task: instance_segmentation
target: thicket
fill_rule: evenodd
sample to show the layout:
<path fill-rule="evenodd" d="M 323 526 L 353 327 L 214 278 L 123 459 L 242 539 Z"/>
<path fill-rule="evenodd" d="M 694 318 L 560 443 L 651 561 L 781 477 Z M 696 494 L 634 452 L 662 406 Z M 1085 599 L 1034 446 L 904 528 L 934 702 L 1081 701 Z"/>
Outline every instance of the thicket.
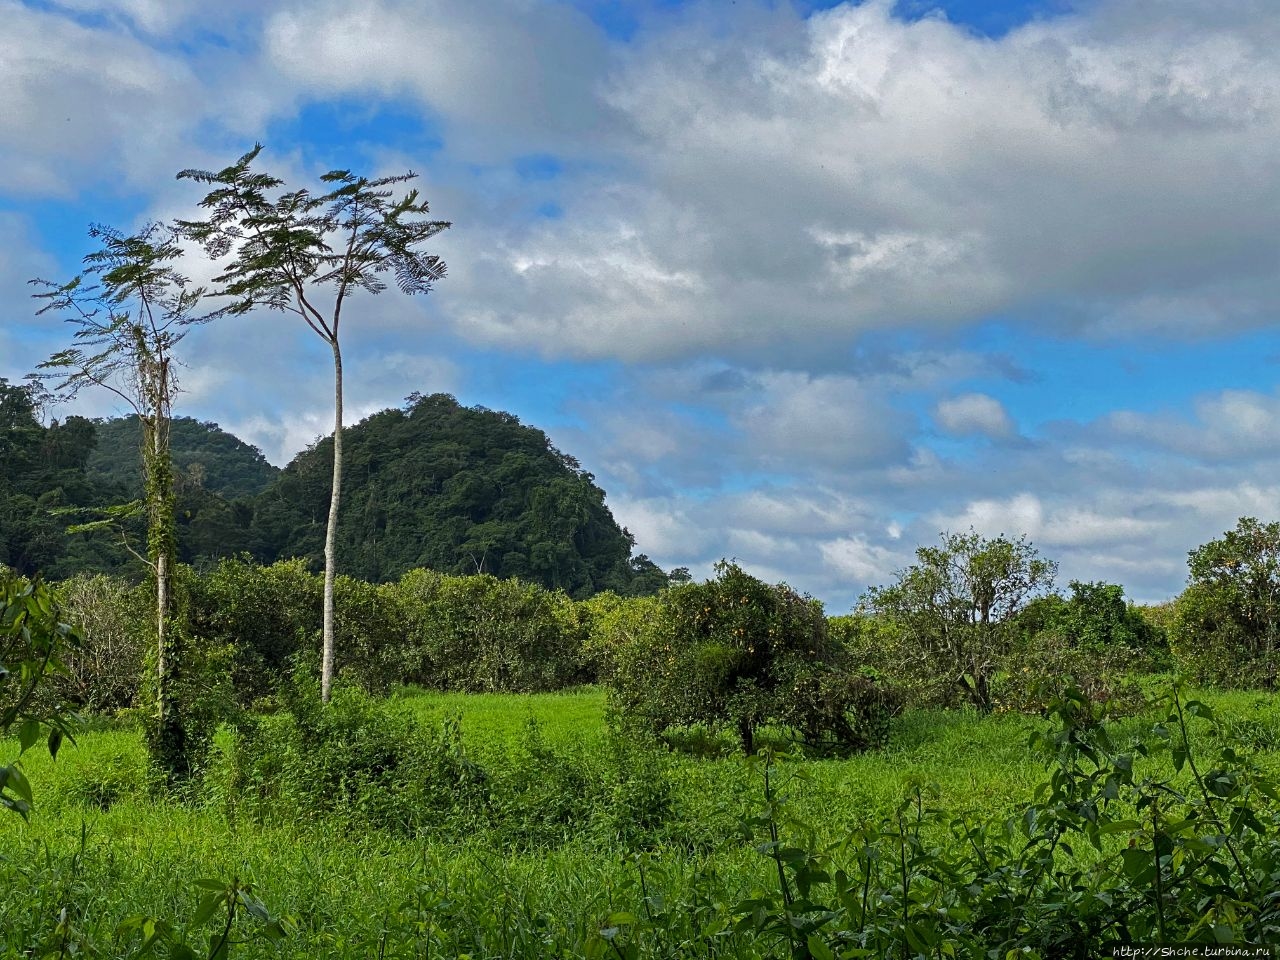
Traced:
<path fill-rule="evenodd" d="M 715 581 L 674 586 L 655 598 L 625 598 L 606 592 L 583 602 L 521 581 L 416 570 L 394 583 L 372 584 L 344 577 L 337 580 L 340 677 L 378 694 L 402 685 L 471 692 L 538 692 L 606 681 L 621 712 L 654 733 L 699 725 L 731 729 L 749 746 L 758 727 L 779 726 L 812 744 L 862 749 L 882 741 L 889 717 L 903 705 L 946 705 L 956 688 L 939 680 L 936 660 L 923 654 L 892 617 L 864 614 L 827 618 L 818 605 L 783 586 L 766 585 L 733 565 L 724 565 Z M 186 706 L 203 716 L 193 736 L 205 739 L 239 708 L 270 708 L 298 664 L 314 664 L 320 620 L 320 580 L 299 560 L 261 566 L 246 559 L 226 559 L 205 572 L 179 568 L 173 625 L 189 651 L 183 671 Z M 1010 642 L 990 667 L 992 708 L 1035 712 L 1072 684 L 1097 700 L 1122 700 L 1136 691 L 1127 678 L 1164 664 L 1157 632 L 1140 622 L 1147 647 L 1125 643 L 1133 634 L 1102 629 L 1114 621 L 1134 629 L 1131 610 L 1117 621 L 1113 601 L 1119 590 L 1090 588 L 1067 599 L 1053 597 L 1032 605 L 1009 628 Z M 112 713 L 138 703 L 145 676 L 147 590 L 118 578 L 76 577 L 58 587 L 86 638 L 54 683 L 64 697 L 94 712 Z M 1092 599 L 1107 597 L 1102 613 L 1092 616 Z"/>
<path fill-rule="evenodd" d="M 458 717 L 449 715 L 424 723 L 406 705 L 373 697 L 356 687 L 339 687 L 327 708 L 321 704 L 315 681 L 301 674 L 282 690 L 283 709 L 271 715 L 245 718 L 220 744 L 204 784 L 204 798 L 219 805 L 231 818 L 280 825 L 305 820 L 356 833 L 373 829 L 406 836 L 453 840 L 484 838 L 499 847 L 535 848 L 590 837 L 602 843 L 638 848 L 675 838 L 709 837 L 709 826 L 696 824 L 676 810 L 674 768 L 670 758 L 613 732 L 601 743 L 568 748 L 550 746 L 532 718 L 517 741 L 496 754 L 474 755 L 464 746 Z"/>
<path fill-rule="evenodd" d="M 587 614 L 563 593 L 489 575 L 451 576 L 420 569 L 390 584 L 372 584 L 341 576 L 337 582 L 338 670 L 347 682 L 381 694 L 401 684 L 475 692 L 533 692 L 559 689 L 597 679 L 587 640 Z M 182 672 L 192 697 L 223 700 L 223 714 L 237 707 L 270 706 L 299 663 L 314 664 L 320 626 L 321 580 L 299 560 L 262 566 L 245 559 L 225 559 L 203 574 L 189 567 L 178 568 L 172 624 L 189 651 Z M 85 644 L 71 655 L 68 674 L 52 681 L 62 696 L 94 712 L 112 713 L 136 704 L 146 676 L 148 589 L 118 578 L 80 576 L 56 587 L 75 621 L 84 625 Z"/>
<path fill-rule="evenodd" d="M 607 680 L 614 705 L 625 721 L 659 735 L 690 726 L 726 727 L 736 733 L 745 752 L 753 753 L 757 730 L 770 725 L 790 730 L 809 745 L 861 750 L 884 742 L 897 702 L 891 691 L 860 672 L 841 648 L 831 642 L 821 605 L 786 586 L 763 583 L 732 563 L 720 563 L 713 581 L 672 587 L 647 604 L 643 611 L 599 610 L 598 625 L 609 631 L 596 641 L 607 650 Z"/>
<path fill-rule="evenodd" d="M 1235 529 L 1189 553 L 1189 585 L 1177 601 L 1169 639 L 1180 666 L 1198 681 L 1222 686 L 1276 689 L 1280 669 L 1280 523 L 1264 524 L 1253 518 L 1241 518 Z"/>

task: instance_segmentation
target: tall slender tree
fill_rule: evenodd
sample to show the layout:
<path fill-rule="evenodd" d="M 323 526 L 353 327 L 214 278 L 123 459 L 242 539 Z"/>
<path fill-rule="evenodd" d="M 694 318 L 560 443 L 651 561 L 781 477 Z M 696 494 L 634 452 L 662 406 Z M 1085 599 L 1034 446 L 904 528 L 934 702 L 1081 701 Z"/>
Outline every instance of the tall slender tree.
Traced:
<path fill-rule="evenodd" d="M 417 177 L 412 173 L 370 179 L 337 169 L 320 176 L 322 190 L 288 189 L 282 179 L 251 169 L 262 148 L 260 144 L 222 171 L 184 170 L 177 176 L 213 187 L 199 205 L 209 212 L 204 220 L 180 222 L 182 229 L 215 259 L 227 258 L 227 266 L 214 282 L 222 285 L 219 292 L 231 299 L 230 312 L 243 314 L 260 306 L 295 314 L 332 350 L 334 377 L 334 449 L 330 503 L 326 529 L 323 614 L 322 699 L 329 701 L 334 669 L 334 596 L 336 540 L 342 482 L 343 374 L 340 327 L 348 297 L 360 290 L 377 295 L 389 286 L 383 276 L 390 273 L 403 294 L 425 293 L 445 275 L 445 263 L 418 247 L 450 226 L 448 222 L 429 219 L 428 203 L 413 188 L 402 192 L 399 187 Z"/>
<path fill-rule="evenodd" d="M 37 313 L 57 313 L 75 328 L 72 345 L 40 365 L 36 378 L 54 381 L 56 394 L 68 400 L 85 387 L 98 387 L 116 395 L 133 410 L 142 427 L 143 501 L 108 509 L 106 518 L 80 527 L 113 526 L 134 512 L 146 513 L 147 555 L 136 554 L 150 567 L 156 589 L 156 721 L 152 743 L 155 757 L 172 778 L 185 774 L 184 730 L 175 699 L 176 641 L 168 624 L 176 546 L 173 473 L 168 440 L 173 398 L 178 389 L 176 349 L 191 325 L 209 321 L 223 311 L 199 312 L 205 289 L 193 286 L 176 268 L 182 253 L 179 234 L 173 227 L 152 223 L 130 236 L 106 226 L 91 226 L 89 235 L 102 246 L 84 257 L 85 271 L 63 285 L 39 278 L 31 282 L 43 290 L 33 296 L 47 302 Z"/>

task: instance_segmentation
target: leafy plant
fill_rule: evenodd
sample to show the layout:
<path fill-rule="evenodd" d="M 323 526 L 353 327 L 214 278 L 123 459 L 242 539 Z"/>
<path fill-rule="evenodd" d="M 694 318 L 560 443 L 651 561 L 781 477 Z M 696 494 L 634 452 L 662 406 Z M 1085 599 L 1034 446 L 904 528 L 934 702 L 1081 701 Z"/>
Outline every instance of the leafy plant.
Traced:
<path fill-rule="evenodd" d="M 130 955 L 135 958 L 157 953 L 161 947 L 167 960 L 224 960 L 232 955 L 233 947 L 257 940 L 273 944 L 285 938 L 293 925 L 289 920 L 273 916 L 262 902 L 254 894 L 251 886 L 234 879 L 228 882 L 218 879 L 200 879 L 192 885 L 203 893 L 190 920 L 180 928 L 165 920 L 143 915 L 126 918 L 117 929 L 117 937 L 125 942 L 137 942 Z M 255 922 L 248 940 L 239 940 L 234 937 L 242 917 Z M 205 946 L 197 950 L 191 943 L 194 932 L 210 927 Z"/>
<path fill-rule="evenodd" d="M 944 534 L 939 546 L 917 548 L 917 563 L 897 573 L 897 583 L 870 589 L 859 604 L 864 611 L 887 619 L 898 628 L 910 673 L 922 686 L 935 688 L 940 694 L 956 696 L 984 711 L 993 708 L 992 680 L 1016 636 L 1017 619 L 1028 603 L 1051 590 L 1057 564 L 1042 558 L 1025 537 L 1013 540 L 1003 536 L 987 539 L 972 531 L 966 534 Z"/>
<path fill-rule="evenodd" d="M 65 621 L 61 605 L 53 592 L 37 579 L 25 581 L 0 568 L 0 735 L 16 729 L 20 753 L 25 753 L 43 739 L 51 756 L 56 757 L 63 740 L 71 735 L 76 718 L 61 703 L 42 701 L 36 695 L 48 677 L 65 671 L 63 657 L 81 643 L 78 632 Z M 17 760 L 0 767 L 0 805 L 27 818 L 33 802 L 32 789 Z"/>
<path fill-rule="evenodd" d="M 615 615 L 607 617 L 616 635 L 606 645 L 610 662 L 608 678 L 612 700 L 624 720 L 656 733 L 697 724 L 731 727 L 747 753 L 753 752 L 757 730 L 772 723 L 788 727 L 810 741 L 856 750 L 881 741 L 895 700 L 867 677 L 848 675 L 854 667 L 828 637 L 821 605 L 784 585 L 770 586 L 746 573 L 734 563 L 721 562 L 713 581 L 671 587 L 645 607 L 649 616 Z"/>
<path fill-rule="evenodd" d="M 1180 667 L 1201 681 L 1227 686 L 1274 688 L 1280 671 L 1280 523 L 1264 524 L 1253 518 L 1242 518 L 1233 530 L 1189 553 L 1189 585 L 1177 602 L 1175 619 L 1171 631 L 1171 645 Z"/>
<path fill-rule="evenodd" d="M 1030 744 L 1050 761 L 1051 775 L 1021 814 L 998 822 L 949 813 L 929 803 L 925 790 L 915 785 L 890 819 L 862 824 L 837 845 L 816 846 L 813 830 L 794 817 L 779 786 L 780 758 L 767 755 L 756 761 L 765 799 L 761 812 L 743 821 L 744 830 L 773 865 L 774 887 L 757 889 L 733 907 L 737 925 L 776 942 L 797 959 L 870 955 L 913 957 L 1091 957 L 1125 943 L 1271 943 L 1280 931 L 1280 900 L 1273 891 L 1280 872 L 1280 783 L 1228 746 L 1213 767 L 1206 768 L 1196 757 L 1188 724 L 1193 717 L 1216 724 L 1215 713 L 1203 701 L 1185 701 L 1177 687 L 1164 701 L 1168 715 L 1153 728 L 1151 740 L 1122 745 L 1113 740 L 1098 706 L 1073 689 L 1048 707 L 1054 725 L 1034 733 Z M 1140 763 L 1164 751 L 1170 756 L 1174 776 L 1140 773 Z"/>

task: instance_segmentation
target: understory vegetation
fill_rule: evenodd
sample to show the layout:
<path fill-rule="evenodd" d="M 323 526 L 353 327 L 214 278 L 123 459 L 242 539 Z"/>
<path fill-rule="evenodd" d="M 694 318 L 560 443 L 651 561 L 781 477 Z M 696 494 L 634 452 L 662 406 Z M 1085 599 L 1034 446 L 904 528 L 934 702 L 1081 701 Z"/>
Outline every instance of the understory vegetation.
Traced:
<path fill-rule="evenodd" d="M 1055 591 L 1053 566 L 1023 540 L 949 535 L 847 616 L 828 617 L 816 601 L 725 561 L 707 583 L 675 583 L 650 598 L 603 593 L 586 599 L 512 580 L 414 570 L 387 584 L 338 579 L 337 689 L 323 704 L 318 682 L 321 581 L 301 560 L 261 566 L 246 558 L 176 571 L 171 625 L 183 655 L 173 674 L 190 774 L 176 783 L 147 748 L 153 639 L 146 584 L 87 574 L 53 585 L 6 575 L 0 602 L 0 800 L 19 815 L 0 819 L 0 957 L 343 957 L 1093 957 L 1128 943 L 1273 943 L 1280 934 L 1280 700 L 1274 692 L 1278 526 L 1249 521 L 1192 554 L 1188 591 L 1169 608 L 1135 608 L 1118 585 L 1076 582 Z"/>

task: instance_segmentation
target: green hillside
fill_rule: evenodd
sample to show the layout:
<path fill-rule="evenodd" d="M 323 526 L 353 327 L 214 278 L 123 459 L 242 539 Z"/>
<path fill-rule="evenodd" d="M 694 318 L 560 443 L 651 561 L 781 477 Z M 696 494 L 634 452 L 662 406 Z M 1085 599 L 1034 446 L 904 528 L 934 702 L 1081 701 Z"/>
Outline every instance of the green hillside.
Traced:
<path fill-rule="evenodd" d="M 506 413 L 462 406 L 450 395 L 413 396 L 407 407 L 378 413 L 347 430 L 343 509 L 339 533 L 339 571 L 370 582 L 395 579 L 412 568 L 425 567 L 448 573 L 484 573 L 519 578 L 583 598 L 607 588 L 625 594 L 650 594 L 666 584 L 665 574 L 643 556 L 632 557 L 633 540 L 605 507 L 604 493 L 574 459 L 555 449 L 543 432 Z M 97 421 L 75 417 L 43 426 L 27 389 L 0 382 L 0 562 L 24 572 L 63 578 L 79 571 L 141 574 L 141 567 L 112 533 L 66 535 L 67 525 L 91 516 L 53 513 L 58 507 L 90 509 L 133 500 L 141 494 L 138 424 L 131 418 Z M 172 428 L 180 560 L 197 565 L 246 553 L 263 562 L 302 556 L 320 567 L 329 496 L 332 439 L 324 439 L 281 471 L 269 464 L 259 450 L 210 423 L 177 417 Z M 136 546 L 142 542 L 140 521 L 129 533 Z"/>
<path fill-rule="evenodd" d="M 220 428 L 216 423 L 199 421 L 189 417 L 178 417 L 172 421 L 170 442 L 176 472 L 206 490 L 228 499 L 254 496 L 263 491 L 281 472 L 266 460 L 261 451 Z M 141 442 L 141 429 L 136 417 L 103 420 L 97 424 L 97 443 L 89 455 L 87 469 L 91 479 L 117 482 L 140 495 L 142 486 L 138 449 Z"/>
<path fill-rule="evenodd" d="M 574 459 L 555 449 L 543 431 L 524 425 L 512 414 L 461 406 L 452 396 L 412 396 L 406 410 L 388 409 L 372 416 L 345 432 L 345 470 L 339 535 L 339 569 L 370 582 L 393 579 L 418 566 L 458 574 L 485 572 L 501 577 L 517 577 L 581 597 L 609 588 L 621 593 L 651 592 L 666 582 L 662 572 L 644 557 L 632 558 L 633 537 L 617 524 L 604 502 L 604 493 Z M 332 440 L 327 438 L 298 456 L 257 502 L 256 525 L 276 557 L 321 558 L 329 498 Z"/>

